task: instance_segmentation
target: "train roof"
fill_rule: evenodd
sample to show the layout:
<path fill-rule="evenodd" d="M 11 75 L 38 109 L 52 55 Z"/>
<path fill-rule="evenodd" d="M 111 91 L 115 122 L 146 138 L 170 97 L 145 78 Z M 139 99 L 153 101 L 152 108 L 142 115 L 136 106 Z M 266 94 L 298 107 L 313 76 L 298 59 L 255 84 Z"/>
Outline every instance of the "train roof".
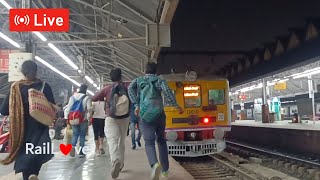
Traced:
<path fill-rule="evenodd" d="M 160 75 L 159 77 L 168 81 L 187 81 L 185 76 L 187 75 L 184 74 L 168 74 L 164 75 Z M 197 80 L 228 80 L 224 77 L 213 75 L 198 75 Z"/>

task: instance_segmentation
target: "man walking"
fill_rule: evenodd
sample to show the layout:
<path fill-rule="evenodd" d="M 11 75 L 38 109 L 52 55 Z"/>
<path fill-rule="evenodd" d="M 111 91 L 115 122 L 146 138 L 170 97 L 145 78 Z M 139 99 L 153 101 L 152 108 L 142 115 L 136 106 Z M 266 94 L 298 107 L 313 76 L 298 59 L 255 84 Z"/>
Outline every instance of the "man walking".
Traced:
<path fill-rule="evenodd" d="M 122 74 L 121 69 L 118 68 L 111 70 L 110 75 L 111 81 L 114 83 L 104 88 L 93 97 L 93 101 L 103 101 L 106 97 L 106 118 L 105 122 L 106 130 L 106 136 L 109 148 L 111 159 L 112 168 L 111 173 L 112 178 L 117 178 L 124 165 L 125 141 L 129 124 L 130 112 L 130 101 L 127 92 L 127 88 L 128 84 L 122 82 Z"/>
<path fill-rule="evenodd" d="M 141 120 L 140 126 L 145 143 L 145 147 L 148 160 L 151 167 L 152 168 L 151 177 L 152 180 L 158 180 L 161 172 L 164 177 L 168 176 L 169 165 L 167 144 L 165 139 L 165 135 L 166 117 L 164 111 L 163 105 L 163 101 L 161 93 L 166 97 L 170 106 L 176 107 L 180 114 L 183 113 L 183 109 L 177 105 L 175 97 L 165 81 L 157 77 L 157 64 L 153 63 L 148 63 L 146 66 L 146 73 L 145 75 L 134 80 L 130 85 L 128 90 L 131 101 L 135 104 L 135 114 L 140 116 Z M 155 146 L 155 141 L 157 140 L 159 155 L 161 165 L 159 164 L 156 153 Z"/>

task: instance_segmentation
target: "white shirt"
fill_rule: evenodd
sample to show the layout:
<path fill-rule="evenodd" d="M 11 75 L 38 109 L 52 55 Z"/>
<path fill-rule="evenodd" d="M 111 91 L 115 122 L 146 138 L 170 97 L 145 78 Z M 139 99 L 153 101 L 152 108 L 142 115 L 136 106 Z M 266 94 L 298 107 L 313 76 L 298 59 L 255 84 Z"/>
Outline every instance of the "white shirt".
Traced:
<path fill-rule="evenodd" d="M 90 120 L 92 111 L 92 103 L 91 98 L 88 97 L 90 96 L 87 96 L 83 99 L 82 104 L 84 109 L 83 109 L 86 113 L 86 120 Z M 74 94 L 74 95 L 70 97 L 69 102 L 66 109 L 65 110 L 65 119 L 68 119 L 68 116 L 70 112 L 70 110 L 72 107 L 74 103 L 74 98 L 75 100 L 79 100 L 85 95 L 82 93 L 78 93 Z"/>
<path fill-rule="evenodd" d="M 105 102 L 103 101 L 96 101 L 98 102 L 93 102 L 93 118 L 105 119 L 106 118 L 105 107 Z"/>

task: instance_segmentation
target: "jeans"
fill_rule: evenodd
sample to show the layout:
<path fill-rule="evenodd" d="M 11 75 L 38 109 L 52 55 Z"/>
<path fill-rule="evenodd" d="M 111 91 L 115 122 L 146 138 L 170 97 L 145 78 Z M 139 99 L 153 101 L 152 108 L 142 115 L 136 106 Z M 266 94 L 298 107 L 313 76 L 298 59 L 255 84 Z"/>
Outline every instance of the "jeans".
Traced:
<path fill-rule="evenodd" d="M 145 122 L 142 119 L 140 122 L 140 126 L 145 143 L 145 147 L 148 160 L 151 167 L 156 163 L 158 162 L 155 146 L 155 141 L 157 141 L 159 154 L 160 162 L 160 163 L 162 167 L 162 171 L 165 172 L 169 170 L 168 150 L 165 135 L 166 117 L 163 113 L 158 119 L 153 122 L 149 123 Z"/>
<path fill-rule="evenodd" d="M 132 143 L 133 146 L 136 145 L 136 142 L 140 142 L 141 136 L 140 127 L 138 122 L 130 122 L 131 135 Z M 136 139 L 136 136 L 136 125 L 138 125 L 138 135 Z"/>
<path fill-rule="evenodd" d="M 107 117 L 105 121 L 106 129 L 106 137 L 109 148 L 109 151 L 111 159 L 111 164 L 113 165 L 117 159 L 118 160 L 119 160 L 121 164 L 124 164 L 125 146 L 125 141 L 128 127 L 129 123 L 129 118 L 120 119 L 116 119 L 109 117 Z"/>
<path fill-rule="evenodd" d="M 74 148 L 77 144 L 79 136 L 80 136 L 80 147 L 84 147 L 85 145 L 85 139 L 87 131 L 88 123 L 88 121 L 85 121 L 81 123 L 82 124 L 72 126 L 73 133 L 72 140 L 72 145 Z"/>

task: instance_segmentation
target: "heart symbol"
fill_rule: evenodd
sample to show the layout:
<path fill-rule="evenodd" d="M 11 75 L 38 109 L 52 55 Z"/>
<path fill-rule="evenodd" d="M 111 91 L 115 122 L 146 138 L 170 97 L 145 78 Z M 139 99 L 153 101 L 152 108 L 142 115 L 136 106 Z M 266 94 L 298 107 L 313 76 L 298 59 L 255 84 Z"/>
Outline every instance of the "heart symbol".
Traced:
<path fill-rule="evenodd" d="M 69 154 L 70 150 L 71 152 L 72 146 L 71 144 L 63 145 L 65 144 L 60 144 L 60 151 L 65 155 Z"/>

